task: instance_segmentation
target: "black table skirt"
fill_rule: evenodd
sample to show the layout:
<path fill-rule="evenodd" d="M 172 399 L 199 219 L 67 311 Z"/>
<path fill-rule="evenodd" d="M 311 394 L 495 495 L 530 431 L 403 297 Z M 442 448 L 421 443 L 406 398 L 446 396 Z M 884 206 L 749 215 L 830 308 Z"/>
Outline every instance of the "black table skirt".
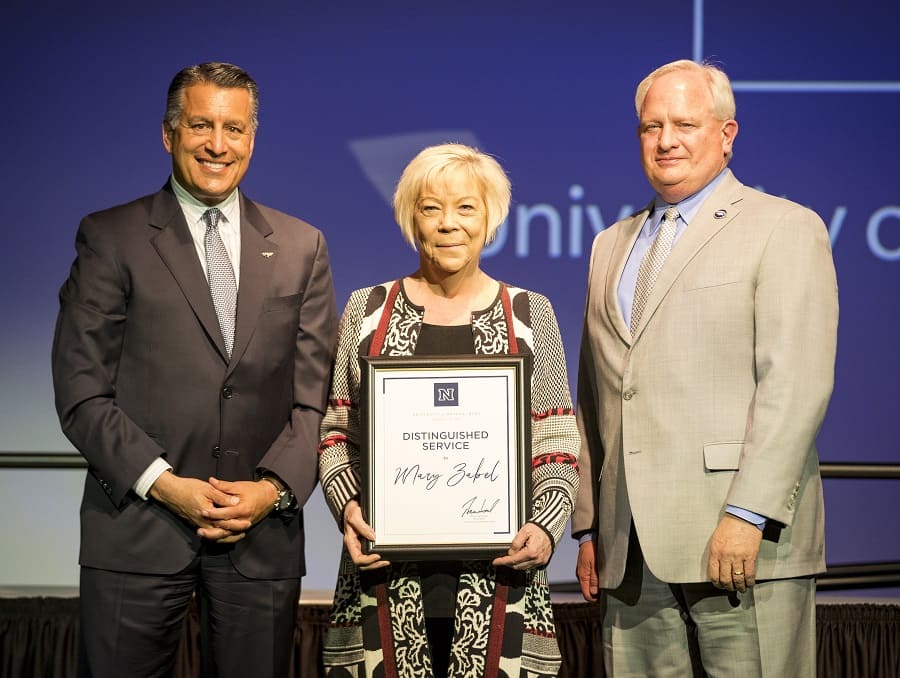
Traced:
<path fill-rule="evenodd" d="M 78 631 L 78 598 L 14 598 L 0 600 L 0 675 L 4 678 L 68 678 L 75 675 Z M 895 678 L 900 675 L 900 605 L 850 604 L 818 604 L 817 609 L 817 648 L 818 676 L 830 678 Z M 554 604 L 554 610 L 563 658 L 562 678 L 600 678 L 604 675 L 600 629 L 600 606 L 580 603 Z M 299 608 L 290 678 L 317 678 L 322 675 L 321 646 L 328 623 L 329 605 L 304 605 Z M 197 612 L 192 608 L 185 626 L 175 674 L 178 678 L 192 678 L 199 675 L 200 658 Z"/>

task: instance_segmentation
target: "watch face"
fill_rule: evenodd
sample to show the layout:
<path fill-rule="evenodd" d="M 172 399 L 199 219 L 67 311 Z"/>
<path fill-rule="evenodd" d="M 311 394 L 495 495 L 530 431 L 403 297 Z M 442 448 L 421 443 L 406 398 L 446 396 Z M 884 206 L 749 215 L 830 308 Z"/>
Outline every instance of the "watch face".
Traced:
<path fill-rule="evenodd" d="M 279 492 L 278 500 L 276 506 L 277 510 L 285 510 L 290 507 L 293 501 L 293 494 L 288 490 L 283 490 Z"/>

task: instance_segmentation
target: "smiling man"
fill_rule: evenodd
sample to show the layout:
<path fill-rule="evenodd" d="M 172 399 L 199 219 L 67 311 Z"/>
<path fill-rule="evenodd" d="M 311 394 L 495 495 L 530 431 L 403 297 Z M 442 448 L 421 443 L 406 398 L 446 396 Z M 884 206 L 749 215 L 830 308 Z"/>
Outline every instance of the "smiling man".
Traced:
<path fill-rule="evenodd" d="M 824 570 L 823 501 L 815 441 L 832 391 L 838 314 L 837 286 L 827 231 L 821 219 L 805 207 L 743 186 L 727 168 L 738 129 L 733 93 L 727 76 L 714 66 L 682 60 L 660 67 L 639 84 L 635 99 L 642 166 L 656 197 L 645 209 L 598 234 L 593 244 L 580 360 L 577 412 L 582 441 L 579 465 L 581 488 L 572 521 L 573 535 L 581 541 L 576 572 L 585 598 L 592 601 L 605 591 L 604 660 L 609 676 L 688 676 L 702 668 L 709 677 L 815 676 L 815 574 Z"/>
<path fill-rule="evenodd" d="M 174 164 L 171 177 L 161 191 L 84 218 L 77 233 L 75 262 L 60 292 L 60 308 L 53 348 L 53 372 L 57 407 L 63 431 L 89 463 L 81 512 L 80 587 L 81 631 L 79 675 L 107 677 L 167 676 L 171 673 L 185 615 L 195 594 L 206 624 L 200 631 L 210 675 L 280 677 L 288 674 L 301 576 L 305 573 L 302 507 L 316 484 L 318 426 L 324 409 L 336 330 L 336 313 L 327 249 L 322 233 L 305 222 L 249 200 L 238 187 L 248 169 L 258 125 L 258 86 L 243 69 L 224 63 L 205 63 L 180 70 L 170 85 L 161 135 Z"/>

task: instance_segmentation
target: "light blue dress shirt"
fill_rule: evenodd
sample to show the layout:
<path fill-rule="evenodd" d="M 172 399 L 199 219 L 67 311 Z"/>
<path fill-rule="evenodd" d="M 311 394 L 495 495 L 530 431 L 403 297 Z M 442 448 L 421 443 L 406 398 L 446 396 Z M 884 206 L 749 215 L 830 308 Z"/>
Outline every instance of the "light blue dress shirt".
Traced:
<path fill-rule="evenodd" d="M 670 205 L 657 196 L 654 201 L 654 208 L 643 225 L 626 263 L 617 288 L 617 297 L 626 325 L 630 325 L 632 306 L 639 268 L 645 254 L 652 244 L 660 228 L 664 213 Z M 728 170 L 724 170 L 711 182 L 698 192 L 675 205 L 679 212 L 673 244 L 673 249 L 689 224 L 699 210 L 702 204 L 724 177 Z"/>

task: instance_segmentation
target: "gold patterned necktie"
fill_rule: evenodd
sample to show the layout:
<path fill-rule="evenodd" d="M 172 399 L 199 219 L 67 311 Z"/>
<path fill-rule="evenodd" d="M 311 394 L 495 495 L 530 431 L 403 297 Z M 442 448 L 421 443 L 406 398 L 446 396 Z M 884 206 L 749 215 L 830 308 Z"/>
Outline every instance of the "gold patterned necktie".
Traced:
<path fill-rule="evenodd" d="M 207 275 L 212 299 L 217 315 L 229 359 L 232 352 L 234 338 L 237 289 L 234 271 L 218 229 L 218 225 L 221 214 L 219 208 L 210 208 L 202 215 L 207 227 L 204 240 L 207 268 Z"/>
<path fill-rule="evenodd" d="M 666 259 L 672 248 L 679 213 L 676 207 L 670 206 L 665 211 L 662 223 L 653 242 L 641 261 L 638 273 L 631 313 L 630 324 L 631 333 L 635 333 L 648 298 L 653 288 L 656 279 Z"/>

